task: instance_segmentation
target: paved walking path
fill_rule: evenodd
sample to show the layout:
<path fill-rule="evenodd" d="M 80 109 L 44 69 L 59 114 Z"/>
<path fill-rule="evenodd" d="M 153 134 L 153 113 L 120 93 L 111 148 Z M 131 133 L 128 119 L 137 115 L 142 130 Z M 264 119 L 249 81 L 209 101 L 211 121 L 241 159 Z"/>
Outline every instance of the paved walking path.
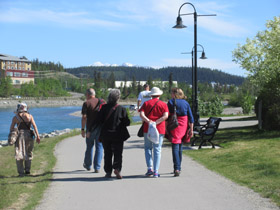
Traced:
<path fill-rule="evenodd" d="M 160 170 L 161 178 L 148 178 L 144 176 L 146 169 L 143 145 L 143 139 L 136 136 L 139 126 L 129 126 L 131 137 L 125 144 L 123 160 L 122 180 L 104 178 L 105 172 L 95 173 L 86 171 L 82 166 L 85 147 L 84 139 L 79 136 L 73 137 L 66 139 L 57 145 L 55 152 L 58 160 L 54 170 L 54 177 L 37 210 L 85 210 L 89 209 L 100 210 L 107 210 L 111 209 L 118 210 L 181 210 L 185 209 L 196 210 L 263 210 L 280 209 L 268 201 L 245 187 L 241 187 L 209 170 L 194 161 L 188 157 L 183 156 L 182 172 L 180 177 L 173 177 L 172 170 L 173 170 L 172 161 L 171 149 L 167 147 L 163 147 Z"/>

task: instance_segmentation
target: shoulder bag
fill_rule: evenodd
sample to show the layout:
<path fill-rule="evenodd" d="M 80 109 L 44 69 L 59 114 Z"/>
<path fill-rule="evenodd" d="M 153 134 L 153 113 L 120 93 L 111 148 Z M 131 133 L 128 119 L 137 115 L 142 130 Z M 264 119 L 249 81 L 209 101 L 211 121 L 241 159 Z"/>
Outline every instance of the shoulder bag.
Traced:
<path fill-rule="evenodd" d="M 177 119 L 176 108 L 176 100 L 174 97 L 174 112 L 168 119 L 167 124 L 167 128 L 168 132 L 175 129 L 176 128 L 177 128 L 179 124 Z"/>
<path fill-rule="evenodd" d="M 143 122 L 137 134 L 138 137 L 143 137 L 144 135 L 143 129 L 144 123 L 145 122 Z M 158 102 L 160 100 L 158 100 L 151 109 L 147 115 L 147 118 L 155 106 Z"/>

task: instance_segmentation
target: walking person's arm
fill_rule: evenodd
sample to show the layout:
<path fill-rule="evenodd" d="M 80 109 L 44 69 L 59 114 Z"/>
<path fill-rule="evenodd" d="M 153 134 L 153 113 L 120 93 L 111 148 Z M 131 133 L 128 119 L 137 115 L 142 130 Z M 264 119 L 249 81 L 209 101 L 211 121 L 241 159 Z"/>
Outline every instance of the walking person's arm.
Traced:
<path fill-rule="evenodd" d="M 163 117 L 161 117 L 155 121 L 157 125 L 158 124 L 159 124 L 164 121 L 168 118 L 168 112 L 164 112 L 162 116 Z"/>
<path fill-rule="evenodd" d="M 39 145 L 40 141 L 40 138 L 38 130 L 34 119 L 32 115 L 30 115 L 31 119 L 31 123 L 34 129 L 35 133 L 37 137 L 36 136 L 36 141 Z"/>
<path fill-rule="evenodd" d="M 81 133 L 82 137 L 85 137 L 86 136 L 85 129 L 87 117 L 86 115 L 82 115 L 81 124 Z"/>

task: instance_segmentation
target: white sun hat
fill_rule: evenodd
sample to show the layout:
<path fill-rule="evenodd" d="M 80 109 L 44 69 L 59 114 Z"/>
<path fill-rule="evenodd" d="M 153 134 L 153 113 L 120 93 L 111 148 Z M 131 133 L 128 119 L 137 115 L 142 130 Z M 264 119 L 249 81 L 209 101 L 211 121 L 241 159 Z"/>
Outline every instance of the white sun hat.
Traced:
<path fill-rule="evenodd" d="M 23 103 L 18 104 L 17 107 L 17 112 L 20 112 L 18 113 L 23 112 L 27 112 L 27 104 L 23 102 Z"/>
<path fill-rule="evenodd" d="M 153 87 L 151 90 L 151 91 L 150 95 L 153 96 L 159 96 L 163 94 L 163 90 L 162 92 L 158 87 Z"/>

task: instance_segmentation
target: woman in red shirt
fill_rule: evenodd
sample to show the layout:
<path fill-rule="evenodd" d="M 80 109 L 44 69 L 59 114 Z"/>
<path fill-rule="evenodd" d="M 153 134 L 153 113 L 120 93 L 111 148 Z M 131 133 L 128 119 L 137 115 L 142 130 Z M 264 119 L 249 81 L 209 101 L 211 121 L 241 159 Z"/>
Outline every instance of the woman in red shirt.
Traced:
<path fill-rule="evenodd" d="M 159 176 L 158 170 L 159 170 L 161 155 L 161 150 L 163 139 L 165 132 L 165 121 L 168 117 L 168 108 L 167 104 L 160 100 L 159 99 L 163 92 L 157 87 L 153 87 L 150 94 L 152 98 L 151 100 L 145 102 L 141 107 L 140 112 L 140 116 L 144 122 L 143 133 L 144 131 L 144 139 L 145 157 L 148 170 L 145 176 L 153 176 L 157 179 Z M 147 136 L 149 123 L 155 122 L 157 129 L 159 133 L 159 143 L 155 144 L 150 141 Z M 152 150 L 154 150 L 154 160 L 152 157 Z"/>

